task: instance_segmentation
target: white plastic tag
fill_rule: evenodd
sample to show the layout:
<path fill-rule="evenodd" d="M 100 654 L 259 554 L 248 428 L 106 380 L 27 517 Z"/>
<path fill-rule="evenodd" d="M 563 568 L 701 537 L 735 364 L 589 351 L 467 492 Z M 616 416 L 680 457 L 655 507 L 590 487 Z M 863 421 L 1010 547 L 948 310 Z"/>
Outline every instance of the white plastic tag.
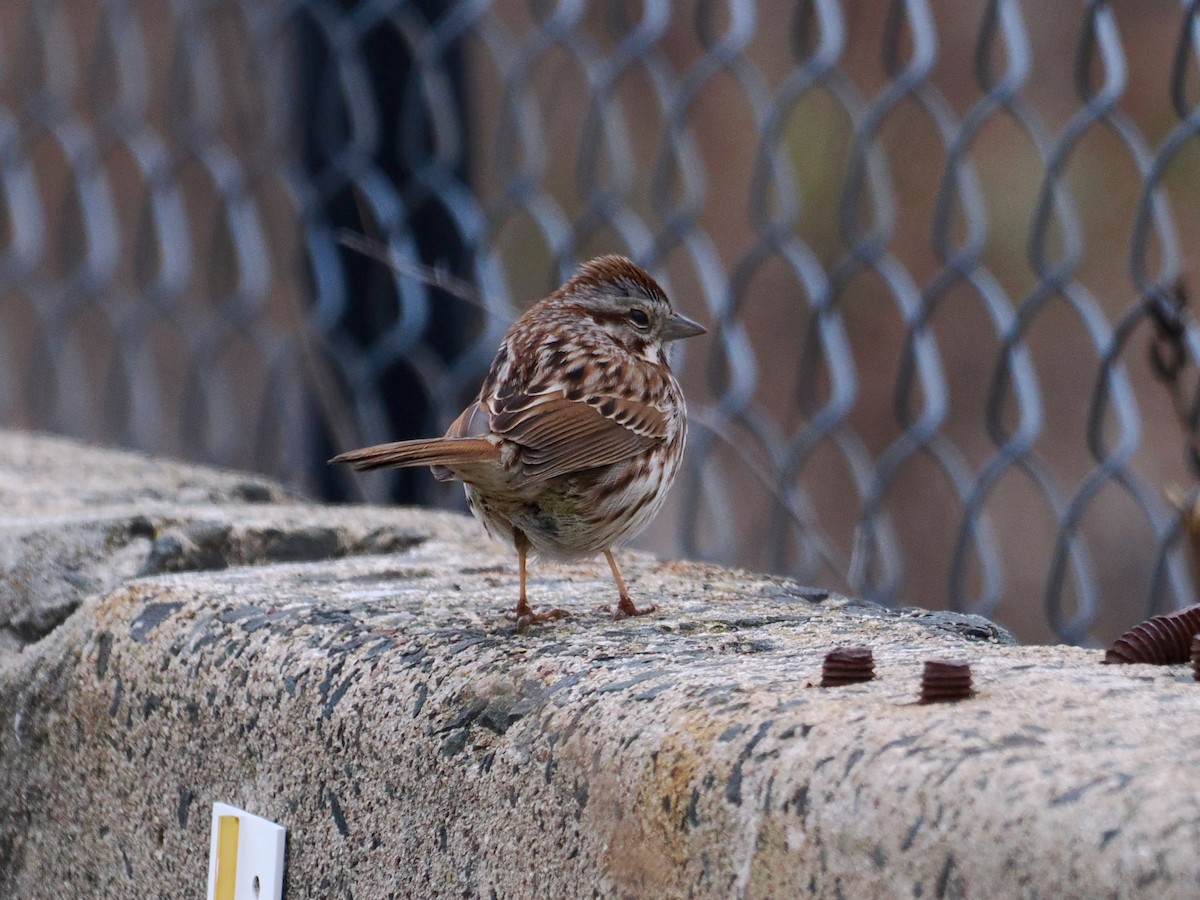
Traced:
<path fill-rule="evenodd" d="M 282 900 L 283 874 L 286 831 L 281 825 L 220 802 L 213 804 L 207 899 L 212 900 Z"/>

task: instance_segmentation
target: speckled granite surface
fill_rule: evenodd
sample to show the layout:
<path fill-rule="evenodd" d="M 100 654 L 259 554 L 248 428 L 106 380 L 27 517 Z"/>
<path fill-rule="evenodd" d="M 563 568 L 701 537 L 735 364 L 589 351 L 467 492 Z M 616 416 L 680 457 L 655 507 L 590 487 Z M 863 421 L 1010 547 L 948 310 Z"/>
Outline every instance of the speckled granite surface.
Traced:
<path fill-rule="evenodd" d="M 41 439 L 0 436 L 0 557 L 36 568 L 40 540 L 87 547 L 88 579 L 54 576 L 77 592 L 43 627 L 15 635 L 0 656 L 0 896 L 199 896 L 206 875 L 210 803 L 222 799 L 289 827 L 288 897 L 531 896 L 1195 897 L 1200 880 L 1200 690 L 1184 667 L 1100 666 L 1098 651 L 1008 646 L 983 622 L 910 612 L 887 613 L 779 579 L 628 554 L 627 575 L 636 597 L 660 604 L 657 615 L 614 623 L 600 610 L 613 593 L 604 564 L 537 565 L 530 584 L 532 602 L 564 606 L 573 617 L 518 634 L 501 612 L 515 601 L 515 564 L 467 519 L 434 512 L 307 506 L 260 482 L 54 443 L 55 451 L 79 454 L 75 486 L 61 485 L 61 469 L 39 475 L 9 445 L 35 446 Z M 978 693 L 959 704 L 916 704 L 922 660 L 935 657 L 971 660 Z M 874 647 L 877 680 L 839 688 L 816 688 L 825 651 L 853 643 Z M 155 496 L 133 496 L 119 484 L 140 465 L 157 467 Z M 0 578 L 9 617 L 33 600 Z M 253 502 L 220 486 L 256 483 Z M 44 511 L 34 483 L 46 478 Z M 108 493 L 88 479 L 102 470 Z"/>

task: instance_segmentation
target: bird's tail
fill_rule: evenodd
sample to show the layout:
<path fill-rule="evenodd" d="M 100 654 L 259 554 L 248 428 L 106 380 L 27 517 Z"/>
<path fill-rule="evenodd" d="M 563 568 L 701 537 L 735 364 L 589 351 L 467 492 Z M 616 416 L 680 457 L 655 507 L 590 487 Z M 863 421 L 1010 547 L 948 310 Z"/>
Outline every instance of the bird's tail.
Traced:
<path fill-rule="evenodd" d="M 329 463 L 348 463 L 358 470 L 370 470 L 389 467 L 440 466 L 453 466 L 487 461 L 500 458 L 500 448 L 484 438 L 437 438 L 396 442 L 377 445 L 343 453 L 331 459 Z"/>

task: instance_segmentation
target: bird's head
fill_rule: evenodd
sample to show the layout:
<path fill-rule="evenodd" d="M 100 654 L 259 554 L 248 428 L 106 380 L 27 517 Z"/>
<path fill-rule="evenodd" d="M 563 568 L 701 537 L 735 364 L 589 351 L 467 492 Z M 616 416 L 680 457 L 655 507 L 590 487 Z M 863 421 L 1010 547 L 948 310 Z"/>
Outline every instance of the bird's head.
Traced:
<path fill-rule="evenodd" d="M 605 255 L 585 263 L 571 279 L 550 298 L 550 302 L 571 308 L 588 317 L 630 353 L 653 362 L 665 362 L 664 344 L 706 333 L 706 328 L 673 309 L 665 292 L 648 272 L 623 256 Z"/>

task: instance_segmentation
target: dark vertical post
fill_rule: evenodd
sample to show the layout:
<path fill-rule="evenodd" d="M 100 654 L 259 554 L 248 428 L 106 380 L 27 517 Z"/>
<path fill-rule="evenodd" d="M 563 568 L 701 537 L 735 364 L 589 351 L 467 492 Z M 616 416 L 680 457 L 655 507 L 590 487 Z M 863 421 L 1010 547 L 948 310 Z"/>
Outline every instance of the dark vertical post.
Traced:
<path fill-rule="evenodd" d="M 422 174 L 439 150 L 433 134 L 433 116 L 441 129 L 449 122 L 459 129 L 458 144 L 467 147 L 465 66 L 460 49 L 452 44 L 437 60 L 440 78 L 449 80 L 454 110 L 433 110 L 420 86 L 421 73 L 409 27 L 415 22 L 432 33 L 454 4 L 451 0 L 414 0 L 396 3 L 390 13 L 365 24 L 352 42 L 329 40 L 328 21 L 307 13 L 298 22 L 299 67 L 302 80 L 299 132 L 303 135 L 302 162 L 316 198 L 304 222 L 314 302 L 327 341 L 320 352 L 336 352 L 341 357 L 333 369 L 342 373 L 365 366 L 386 421 L 386 440 L 428 435 L 436 426 L 438 402 L 408 356 L 388 351 L 398 343 L 418 342 L 433 362 L 449 364 L 463 351 L 472 311 L 437 287 L 426 283 L 400 297 L 400 284 L 413 273 L 398 273 L 352 249 L 332 245 L 340 227 L 382 238 L 377 223 L 363 220 L 376 205 L 399 209 L 400 221 L 392 224 L 393 232 L 401 232 L 423 266 L 437 266 L 461 278 L 470 278 L 472 248 Z M 337 450 L 325 416 L 315 416 L 314 482 L 325 499 L 348 500 L 347 482 L 326 467 L 325 460 Z M 394 472 L 390 497 L 397 502 L 418 502 L 420 487 L 428 482 L 411 469 Z M 417 297 L 426 304 L 420 334 L 389 334 L 398 324 L 398 306 Z M 368 97 L 349 92 L 338 73 L 348 62 L 367 77 Z M 361 2 L 341 0 L 342 26 L 353 27 L 362 16 Z M 373 119 L 373 146 L 353 132 L 354 117 L 365 114 Z M 317 274 L 314 247 L 340 263 Z M 460 182 L 466 182 L 468 165 L 465 153 L 455 160 L 452 171 Z M 357 401 L 343 383 L 343 401 L 348 407 Z M 340 301 L 322 294 L 342 293 Z"/>

